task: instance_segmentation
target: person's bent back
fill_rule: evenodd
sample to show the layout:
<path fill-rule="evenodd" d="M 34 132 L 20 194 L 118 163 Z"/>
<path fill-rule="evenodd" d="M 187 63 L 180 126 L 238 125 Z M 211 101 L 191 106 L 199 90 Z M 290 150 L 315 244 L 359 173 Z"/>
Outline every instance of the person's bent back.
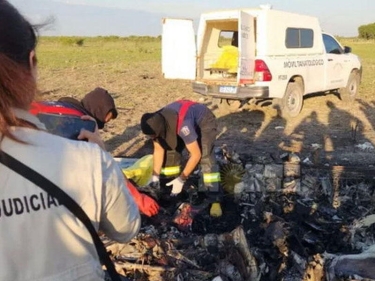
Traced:
<path fill-rule="evenodd" d="M 37 118 L 27 113 L 36 91 L 36 57 L 34 52 L 36 41 L 34 30 L 26 20 L 6 1 L 0 0 L 0 149 L 36 171 L 61 188 L 77 202 L 87 214 L 96 229 L 101 230 L 112 239 L 126 243 L 138 233 L 140 225 L 140 217 L 138 209 L 124 184 L 123 174 L 110 154 L 101 149 L 102 142 L 98 137 L 98 131 L 93 133 L 86 131 L 81 133 L 89 142 L 69 140 L 47 133 Z M 84 225 L 66 208 L 36 185 L 4 166 L 0 164 L 0 235 L 1 239 L 0 256 L 0 280 L 103 280 L 103 271 L 92 238 Z"/>

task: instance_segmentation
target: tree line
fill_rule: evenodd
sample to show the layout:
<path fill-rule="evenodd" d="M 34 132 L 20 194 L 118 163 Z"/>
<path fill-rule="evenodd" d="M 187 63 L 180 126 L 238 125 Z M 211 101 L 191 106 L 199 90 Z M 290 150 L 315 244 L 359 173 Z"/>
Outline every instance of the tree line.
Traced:
<path fill-rule="evenodd" d="M 369 23 L 371 24 L 363 25 L 359 26 L 358 29 L 359 38 L 362 38 L 367 40 L 371 39 L 375 39 L 375 23 Z"/>

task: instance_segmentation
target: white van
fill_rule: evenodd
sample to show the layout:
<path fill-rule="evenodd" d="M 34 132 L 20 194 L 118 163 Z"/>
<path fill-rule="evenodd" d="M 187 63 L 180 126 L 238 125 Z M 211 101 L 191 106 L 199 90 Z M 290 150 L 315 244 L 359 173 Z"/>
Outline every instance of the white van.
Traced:
<path fill-rule="evenodd" d="M 360 59 L 355 55 L 351 53 L 351 47 L 343 47 L 332 35 L 322 32 L 318 19 L 314 17 L 275 10 L 268 7 L 256 9 L 226 10 L 201 14 L 197 36 L 194 35 L 193 21 L 188 19 L 177 19 L 167 18 L 163 19 L 162 47 L 162 71 L 165 78 L 170 79 L 186 79 L 193 80 L 193 91 L 200 94 L 220 99 L 248 101 L 255 99 L 272 99 L 278 105 L 283 115 L 294 117 L 298 115 L 302 108 L 304 95 L 312 93 L 339 90 L 342 100 L 353 101 L 358 91 L 362 69 Z"/>

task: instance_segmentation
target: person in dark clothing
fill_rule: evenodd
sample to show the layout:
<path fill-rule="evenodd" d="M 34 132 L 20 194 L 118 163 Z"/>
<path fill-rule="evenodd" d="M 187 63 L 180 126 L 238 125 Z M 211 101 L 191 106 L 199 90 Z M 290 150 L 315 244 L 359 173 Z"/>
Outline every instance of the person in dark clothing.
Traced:
<path fill-rule="evenodd" d="M 152 138 L 154 148 L 153 175 L 150 184 L 158 186 L 160 175 L 175 178 L 166 185 L 172 187 L 171 195 L 179 194 L 182 190 L 184 183 L 197 167 L 200 164 L 203 180 L 202 191 L 206 192 L 212 204 L 210 212 L 212 216 L 221 216 L 221 208 L 219 202 L 221 194 L 220 177 L 219 168 L 216 162 L 213 150 L 217 134 L 217 128 L 216 119 L 214 115 L 205 105 L 187 100 L 180 100 L 171 103 L 157 111 L 152 113 L 145 113 L 141 118 L 141 129 L 144 134 Z M 189 158 L 182 171 L 180 169 L 181 154 L 185 148 L 189 153 Z"/>
<path fill-rule="evenodd" d="M 97 87 L 92 91 L 85 95 L 83 99 L 79 101 L 74 98 L 70 97 L 65 97 L 61 98 L 57 101 L 32 102 L 30 112 L 34 115 L 41 112 L 46 113 L 57 113 L 62 114 L 77 115 L 79 116 L 83 114 L 93 117 L 96 121 L 99 129 L 103 129 L 105 124 L 111 120 L 116 119 L 118 115 L 114 100 L 107 90 Z"/>
<path fill-rule="evenodd" d="M 53 101 L 33 102 L 29 111 L 31 114 L 36 115 L 39 113 L 46 113 L 78 116 L 79 117 L 86 115 L 90 116 L 96 120 L 99 129 L 103 129 L 104 124 L 117 117 L 118 114 L 116 109 L 114 100 L 110 94 L 105 89 L 97 87 L 92 91 L 85 95 L 85 97 L 80 101 L 70 97 L 65 97 L 61 98 L 57 101 Z M 136 187 L 135 183 L 125 177 L 126 185 L 128 188 L 140 211 L 147 216 L 152 216 L 157 214 L 159 210 L 159 206 L 155 200 L 149 196 L 138 191 Z"/>

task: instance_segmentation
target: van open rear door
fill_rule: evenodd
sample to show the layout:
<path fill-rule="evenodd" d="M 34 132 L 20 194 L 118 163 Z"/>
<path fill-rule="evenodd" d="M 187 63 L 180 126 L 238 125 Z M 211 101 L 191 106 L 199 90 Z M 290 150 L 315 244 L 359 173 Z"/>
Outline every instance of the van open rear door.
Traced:
<path fill-rule="evenodd" d="M 162 71 L 165 79 L 182 79 L 195 80 L 196 74 L 196 47 L 194 29 L 192 20 L 184 19 L 177 19 L 165 18 L 162 22 Z"/>
<path fill-rule="evenodd" d="M 237 80 L 239 84 L 253 84 L 254 82 L 255 53 L 255 38 L 254 21 L 254 17 L 245 12 L 241 11 L 238 24 L 238 28 L 239 30 L 238 35 L 240 62 L 239 60 L 240 71 Z"/>

